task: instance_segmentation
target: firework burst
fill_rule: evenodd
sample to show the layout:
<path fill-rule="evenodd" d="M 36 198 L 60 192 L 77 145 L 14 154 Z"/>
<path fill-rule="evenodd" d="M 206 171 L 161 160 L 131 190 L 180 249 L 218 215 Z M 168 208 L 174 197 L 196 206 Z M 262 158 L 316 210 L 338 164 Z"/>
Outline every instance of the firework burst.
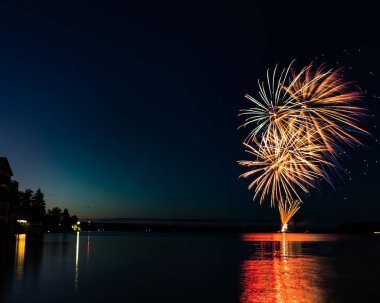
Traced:
<path fill-rule="evenodd" d="M 332 155 L 336 155 L 337 143 L 338 142 L 350 145 L 361 143 L 354 134 L 361 133 L 368 134 L 368 132 L 359 126 L 360 119 L 358 118 L 365 116 L 366 109 L 357 104 L 361 97 L 359 92 L 350 90 L 351 86 L 350 83 L 345 82 L 339 74 L 340 70 L 327 70 L 322 66 L 316 69 L 310 64 L 298 74 L 292 70 L 291 85 L 282 87 L 292 96 L 286 104 L 287 109 L 291 114 L 292 120 L 295 128 L 302 127 L 315 131 L 318 136 Z"/>
<path fill-rule="evenodd" d="M 258 81 L 259 91 L 259 99 L 246 94 L 247 99 L 253 103 L 253 107 L 242 110 L 239 115 L 246 117 L 244 122 L 239 128 L 251 127 L 250 131 L 243 143 L 252 159 L 237 162 L 249 170 L 240 176 L 244 178 L 252 178 L 248 188 L 254 190 L 253 200 L 259 197 L 260 205 L 266 197 L 270 197 L 271 205 L 278 205 L 282 223 L 286 227 L 289 221 L 299 208 L 302 201 L 299 193 L 308 193 L 310 189 L 314 187 L 318 180 L 322 179 L 332 183 L 327 171 L 339 169 L 338 152 L 346 145 L 351 146 L 361 143 L 356 136 L 359 133 L 369 134 L 359 126 L 360 118 L 365 115 L 366 110 L 357 104 L 361 97 L 360 93 L 351 89 L 352 85 L 341 78 L 338 70 L 327 70 L 322 66 L 315 69 L 311 63 L 297 72 L 292 68 L 293 61 L 288 67 L 279 72 L 276 65 L 272 73 L 268 69 L 265 81 Z"/>
<path fill-rule="evenodd" d="M 281 232 L 286 232 L 288 228 L 288 223 L 289 223 L 291 219 L 299 209 L 302 202 L 299 200 L 287 200 L 289 199 L 282 201 L 284 200 L 279 201 L 278 205 L 282 226 Z"/>
<path fill-rule="evenodd" d="M 280 72 L 277 72 L 277 65 L 274 69 L 273 73 L 271 74 L 268 68 L 265 81 L 258 80 L 259 92 L 260 98 L 255 98 L 247 94 L 244 97 L 253 103 L 254 107 L 241 110 L 240 115 L 246 116 L 245 122 L 240 127 L 254 126 L 246 138 L 244 142 L 249 143 L 252 141 L 256 141 L 258 137 L 264 137 L 273 132 L 277 132 L 283 135 L 287 135 L 286 123 L 287 111 L 284 105 L 292 98 L 288 90 L 284 89 L 284 83 L 288 81 L 293 61 L 288 67 Z"/>
<path fill-rule="evenodd" d="M 313 133 L 314 139 L 320 140 L 326 147 L 332 156 L 336 156 L 336 151 L 341 149 L 337 143 L 344 143 L 352 146 L 361 142 L 354 136 L 358 133 L 369 133 L 359 126 L 360 118 L 365 115 L 366 109 L 357 104 L 361 96 L 359 92 L 350 90 L 351 86 L 340 77 L 339 70 L 327 70 L 322 66 L 316 69 L 310 64 L 297 73 L 291 67 L 293 62 L 279 74 L 276 67 L 271 75 L 268 69 L 265 81 L 259 81 L 259 98 L 254 98 L 248 94 L 244 96 L 253 103 L 254 107 L 241 110 L 240 115 L 247 117 L 241 127 L 254 126 L 244 141 L 248 143 L 263 138 L 275 132 L 283 136 L 288 136 L 302 128 L 306 131 L 306 135 L 310 136 L 309 130 Z"/>
<path fill-rule="evenodd" d="M 271 205 L 274 206 L 276 202 L 285 199 L 301 199 L 298 193 L 298 189 L 308 193 L 310 188 L 314 187 L 314 181 L 318 178 L 328 179 L 328 176 L 323 166 L 331 167 L 335 164 L 324 159 L 324 145 L 315 143 L 306 136 L 302 136 L 297 132 L 290 136 L 283 137 L 275 132 L 270 136 L 266 137 L 260 142 L 253 138 L 253 145 L 245 143 L 246 148 L 246 152 L 252 156 L 254 160 L 248 160 L 238 161 L 239 164 L 250 169 L 240 176 L 244 178 L 254 177 L 248 188 L 254 189 L 255 193 L 253 199 L 256 199 L 260 194 L 260 205 L 266 196 L 270 196 Z"/>

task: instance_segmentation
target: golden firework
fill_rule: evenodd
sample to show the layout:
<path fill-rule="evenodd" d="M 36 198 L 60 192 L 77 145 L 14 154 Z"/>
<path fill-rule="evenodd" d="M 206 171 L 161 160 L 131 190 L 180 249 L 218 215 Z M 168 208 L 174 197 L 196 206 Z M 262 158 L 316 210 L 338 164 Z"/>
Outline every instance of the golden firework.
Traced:
<path fill-rule="evenodd" d="M 339 167 L 337 156 L 337 151 L 341 150 L 344 144 L 351 146 L 360 143 L 356 135 L 360 133 L 369 133 L 359 126 L 360 119 L 365 113 L 365 109 L 357 104 L 361 97 L 360 93 L 351 89 L 352 85 L 344 80 L 339 74 L 339 70 L 326 69 L 322 66 L 315 69 L 311 63 L 297 72 L 292 68 L 293 62 L 279 73 L 276 65 L 272 74 L 268 69 L 265 81 L 258 81 L 259 91 L 259 99 L 245 94 L 247 99 L 253 103 L 253 107 L 242 110 L 239 115 L 245 116 L 245 122 L 239 127 L 252 127 L 243 143 L 246 148 L 246 152 L 254 159 L 237 162 L 250 169 L 240 176 L 244 178 L 253 178 L 248 187 L 254 190 L 254 201 L 258 196 L 261 205 L 265 198 L 270 197 L 271 206 L 278 205 L 284 227 L 299 208 L 302 201 L 299 193 L 307 193 L 321 178 L 331 183 L 327 170 Z"/>
<path fill-rule="evenodd" d="M 247 153 L 253 156 L 253 160 L 248 160 L 238 161 L 239 164 L 250 169 L 241 175 L 242 178 L 254 177 L 248 188 L 254 189 L 255 193 L 253 199 L 260 195 L 260 205 L 266 196 L 270 196 L 271 205 L 274 206 L 276 202 L 285 199 L 301 199 L 298 193 L 299 188 L 304 192 L 308 192 L 310 188 L 314 187 L 314 181 L 318 178 L 328 179 L 324 166 L 333 167 L 334 164 L 324 159 L 324 146 L 312 141 L 307 135 L 301 135 L 298 131 L 285 137 L 275 132 L 266 137 L 260 142 L 253 138 L 253 145 L 245 143 Z"/>
<path fill-rule="evenodd" d="M 253 125 L 253 128 L 244 141 L 246 144 L 256 140 L 260 137 L 265 137 L 274 131 L 286 136 L 287 131 L 286 128 L 287 119 L 283 119 L 288 115 L 287 108 L 284 106 L 292 97 L 287 89 L 284 89 L 284 83 L 289 81 L 290 71 L 293 61 L 288 67 L 284 69 L 279 73 L 277 71 L 277 65 L 274 69 L 272 74 L 270 74 L 270 69 L 267 70 L 266 81 L 258 80 L 259 94 L 260 98 L 256 98 L 246 93 L 245 98 L 251 101 L 254 107 L 241 110 L 239 115 L 246 116 L 244 123 L 239 128 Z"/>
<path fill-rule="evenodd" d="M 291 116 L 288 120 L 292 120 L 294 127 L 305 127 L 314 131 L 318 137 L 325 145 L 331 154 L 336 155 L 336 147 L 338 142 L 351 145 L 361 143 L 355 135 L 358 133 L 363 133 L 368 134 L 368 132 L 359 126 L 360 118 L 365 115 L 366 109 L 357 104 L 361 97 L 360 93 L 356 91 L 352 91 L 350 83 L 345 82 L 339 74 L 339 70 L 327 70 L 322 66 L 315 70 L 311 64 L 306 67 L 298 75 L 294 71 L 290 72 L 292 76 L 288 88 L 284 84 L 283 88 L 292 96 L 285 105 Z"/>
<path fill-rule="evenodd" d="M 287 200 L 283 200 L 279 201 L 278 206 L 282 225 L 281 232 L 286 232 L 288 228 L 288 223 L 289 223 L 291 219 L 299 209 L 302 202 L 299 200 L 293 200 L 285 199 Z"/>
<path fill-rule="evenodd" d="M 316 69 L 310 64 L 297 73 L 292 67 L 292 63 L 278 75 L 276 66 L 272 74 L 267 69 L 266 81 L 258 81 L 260 99 L 248 95 L 244 96 L 253 103 L 254 107 L 241 110 L 240 115 L 247 117 L 240 127 L 254 126 L 243 142 L 247 143 L 264 138 L 274 132 L 287 136 L 294 131 L 298 131 L 301 128 L 312 131 L 316 139 L 320 140 L 326 147 L 331 155 L 335 155 L 338 142 L 350 145 L 361 143 L 356 137 L 356 133 L 369 133 L 359 126 L 360 118 L 365 115 L 366 109 L 357 104 L 361 97 L 360 93 L 351 89 L 352 85 L 344 81 L 339 74 L 339 70 L 327 70 L 322 66 Z"/>

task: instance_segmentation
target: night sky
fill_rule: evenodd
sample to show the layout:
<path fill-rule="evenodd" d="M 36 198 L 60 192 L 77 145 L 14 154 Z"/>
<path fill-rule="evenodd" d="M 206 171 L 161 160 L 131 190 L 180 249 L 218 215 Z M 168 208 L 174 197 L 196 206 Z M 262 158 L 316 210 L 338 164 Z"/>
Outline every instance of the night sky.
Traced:
<path fill-rule="evenodd" d="M 241 143 L 247 132 L 236 128 L 243 122 L 237 115 L 239 109 L 249 107 L 250 103 L 243 98 L 244 94 L 257 95 L 257 79 L 262 78 L 268 67 L 285 66 L 294 58 L 298 67 L 313 61 L 332 67 L 344 67 L 344 75 L 348 81 L 353 81 L 366 93 L 363 105 L 369 108 L 369 117 L 362 123 L 374 136 L 362 139 L 367 146 L 346 150 L 348 155 L 342 163 L 347 172 L 335 179 L 335 189 L 323 183 L 307 197 L 295 220 L 301 223 L 320 225 L 332 225 L 344 222 L 380 219 L 379 178 L 380 164 L 378 134 L 380 111 L 380 26 L 377 7 L 360 7 L 348 4 L 334 6 L 331 0 L 328 4 L 314 2 L 304 6 L 246 1 L 187 3 L 179 1 L 170 4 L 157 1 L 79 1 L 0 1 L 0 154 L 8 158 L 21 188 L 41 189 L 45 193 L 48 207 L 56 206 L 65 207 L 82 218 L 107 218 L 112 217 L 186 219 L 277 219 L 277 210 L 270 208 L 269 203 L 259 206 L 247 189 L 248 181 L 237 178 L 244 171 L 235 161 L 246 158 Z"/>

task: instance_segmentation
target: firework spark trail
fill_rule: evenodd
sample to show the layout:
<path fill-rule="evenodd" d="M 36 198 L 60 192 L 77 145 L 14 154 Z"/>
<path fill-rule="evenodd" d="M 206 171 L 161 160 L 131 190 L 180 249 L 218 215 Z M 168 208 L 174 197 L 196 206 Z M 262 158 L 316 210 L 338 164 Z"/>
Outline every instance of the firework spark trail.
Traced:
<path fill-rule="evenodd" d="M 325 70 L 322 66 L 314 71 L 311 64 L 305 67 L 298 73 L 291 69 L 292 63 L 278 75 L 276 66 L 271 78 L 267 70 L 267 81 L 259 82 L 259 90 L 260 100 L 248 95 L 244 96 L 253 103 L 254 107 L 242 110 L 240 114 L 246 116 L 245 122 L 238 128 L 254 125 L 244 142 L 249 143 L 255 138 L 264 138 L 274 131 L 286 136 L 294 130 L 301 127 L 317 131 L 319 140 L 325 144 L 331 154 L 335 156 L 337 141 L 352 146 L 361 142 L 352 133 L 369 133 L 359 126 L 359 117 L 364 116 L 366 109 L 355 104 L 360 100 L 361 94 L 355 91 L 350 91 L 350 83 L 345 83 L 339 75 L 339 71 Z"/>
<path fill-rule="evenodd" d="M 287 104 L 293 100 L 293 96 L 289 92 L 292 87 L 305 70 L 305 68 L 290 82 L 291 67 L 294 61 L 292 61 L 288 67 L 282 70 L 282 72 L 278 75 L 276 66 L 271 77 L 269 69 L 267 71 L 266 82 L 258 80 L 259 91 L 260 99 L 257 99 L 247 94 L 244 97 L 253 103 L 254 107 L 241 110 L 239 115 L 247 116 L 246 117 L 245 121 L 239 128 L 255 125 L 244 141 L 245 143 L 249 143 L 255 138 L 261 137 L 264 138 L 273 132 L 277 132 L 284 136 L 286 136 L 288 132 L 288 127 L 291 127 L 295 120 L 295 115 L 288 110 Z"/>
<path fill-rule="evenodd" d="M 318 178 L 328 179 L 328 176 L 321 165 L 330 166 L 334 165 L 323 157 L 324 146 L 319 144 L 314 143 L 306 136 L 300 136 L 297 131 L 290 137 L 283 137 L 279 134 L 273 133 L 270 137 L 266 137 L 263 142 L 259 142 L 253 137 L 253 145 L 245 143 L 247 153 L 253 156 L 253 160 L 238 161 L 239 164 L 251 169 L 240 176 L 244 178 L 254 177 L 248 188 L 252 190 L 255 186 L 255 193 L 253 199 L 260 195 L 260 205 L 266 196 L 270 195 L 271 206 L 274 206 L 276 202 L 284 198 L 291 199 L 301 199 L 298 193 L 299 188 L 305 192 L 309 192 L 309 188 L 314 187 L 314 181 Z"/>
<path fill-rule="evenodd" d="M 336 155 L 336 149 L 337 141 L 352 146 L 361 142 L 351 132 L 357 133 L 370 134 L 358 125 L 360 121 L 359 118 L 365 116 L 366 109 L 355 104 L 361 99 L 361 94 L 355 91 L 350 91 L 350 83 L 345 82 L 339 75 L 339 71 L 327 70 L 322 66 L 314 71 L 311 64 L 303 69 L 302 73 L 296 74 L 293 70 L 291 73 L 293 78 L 298 80 L 292 82 L 292 84 L 284 88 L 292 97 L 286 104 L 288 109 L 296 118 L 295 125 L 303 125 L 309 128 L 317 130 L 320 139 L 326 146 L 332 155 Z"/>
<path fill-rule="evenodd" d="M 299 200 L 280 200 L 278 204 L 279 211 L 282 225 L 282 229 L 281 230 L 282 232 L 286 232 L 289 223 L 291 219 L 299 209 L 302 202 Z"/>
<path fill-rule="evenodd" d="M 247 188 L 254 189 L 254 200 L 259 197 L 260 205 L 265 198 L 270 196 L 271 206 L 278 204 L 282 222 L 286 224 L 299 208 L 302 201 L 299 192 L 307 193 L 321 179 L 333 184 L 328 172 L 340 168 L 338 157 L 344 146 L 353 146 L 361 143 L 355 135 L 358 133 L 367 134 L 369 133 L 359 126 L 360 118 L 366 115 L 366 109 L 357 105 L 361 98 L 361 94 L 351 90 L 351 84 L 344 81 L 339 75 L 339 70 L 328 70 L 321 66 L 315 70 L 311 64 L 296 72 L 292 67 L 293 62 L 279 73 L 276 65 L 272 74 L 267 70 L 266 81 L 258 81 L 260 99 L 245 94 L 246 98 L 254 104 L 252 108 L 241 110 L 239 115 L 245 116 L 245 121 L 239 128 L 252 127 L 243 143 L 253 160 L 237 161 L 241 165 L 250 169 L 239 177 L 254 178 Z"/>

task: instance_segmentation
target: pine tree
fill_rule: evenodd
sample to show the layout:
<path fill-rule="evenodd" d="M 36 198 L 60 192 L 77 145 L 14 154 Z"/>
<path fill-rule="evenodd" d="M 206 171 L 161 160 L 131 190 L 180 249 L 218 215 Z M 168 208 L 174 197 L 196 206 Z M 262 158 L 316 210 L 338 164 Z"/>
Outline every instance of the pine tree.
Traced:
<path fill-rule="evenodd" d="M 48 231 L 52 231 L 55 232 L 60 231 L 61 227 L 62 210 L 58 207 L 54 207 L 54 208 L 48 210 L 45 216 L 45 227 Z"/>
<path fill-rule="evenodd" d="M 43 223 L 41 222 L 43 221 L 46 211 L 46 204 L 44 199 L 44 195 L 40 189 L 38 189 L 33 195 L 31 200 L 32 218 L 31 218 L 33 222 Z"/>

